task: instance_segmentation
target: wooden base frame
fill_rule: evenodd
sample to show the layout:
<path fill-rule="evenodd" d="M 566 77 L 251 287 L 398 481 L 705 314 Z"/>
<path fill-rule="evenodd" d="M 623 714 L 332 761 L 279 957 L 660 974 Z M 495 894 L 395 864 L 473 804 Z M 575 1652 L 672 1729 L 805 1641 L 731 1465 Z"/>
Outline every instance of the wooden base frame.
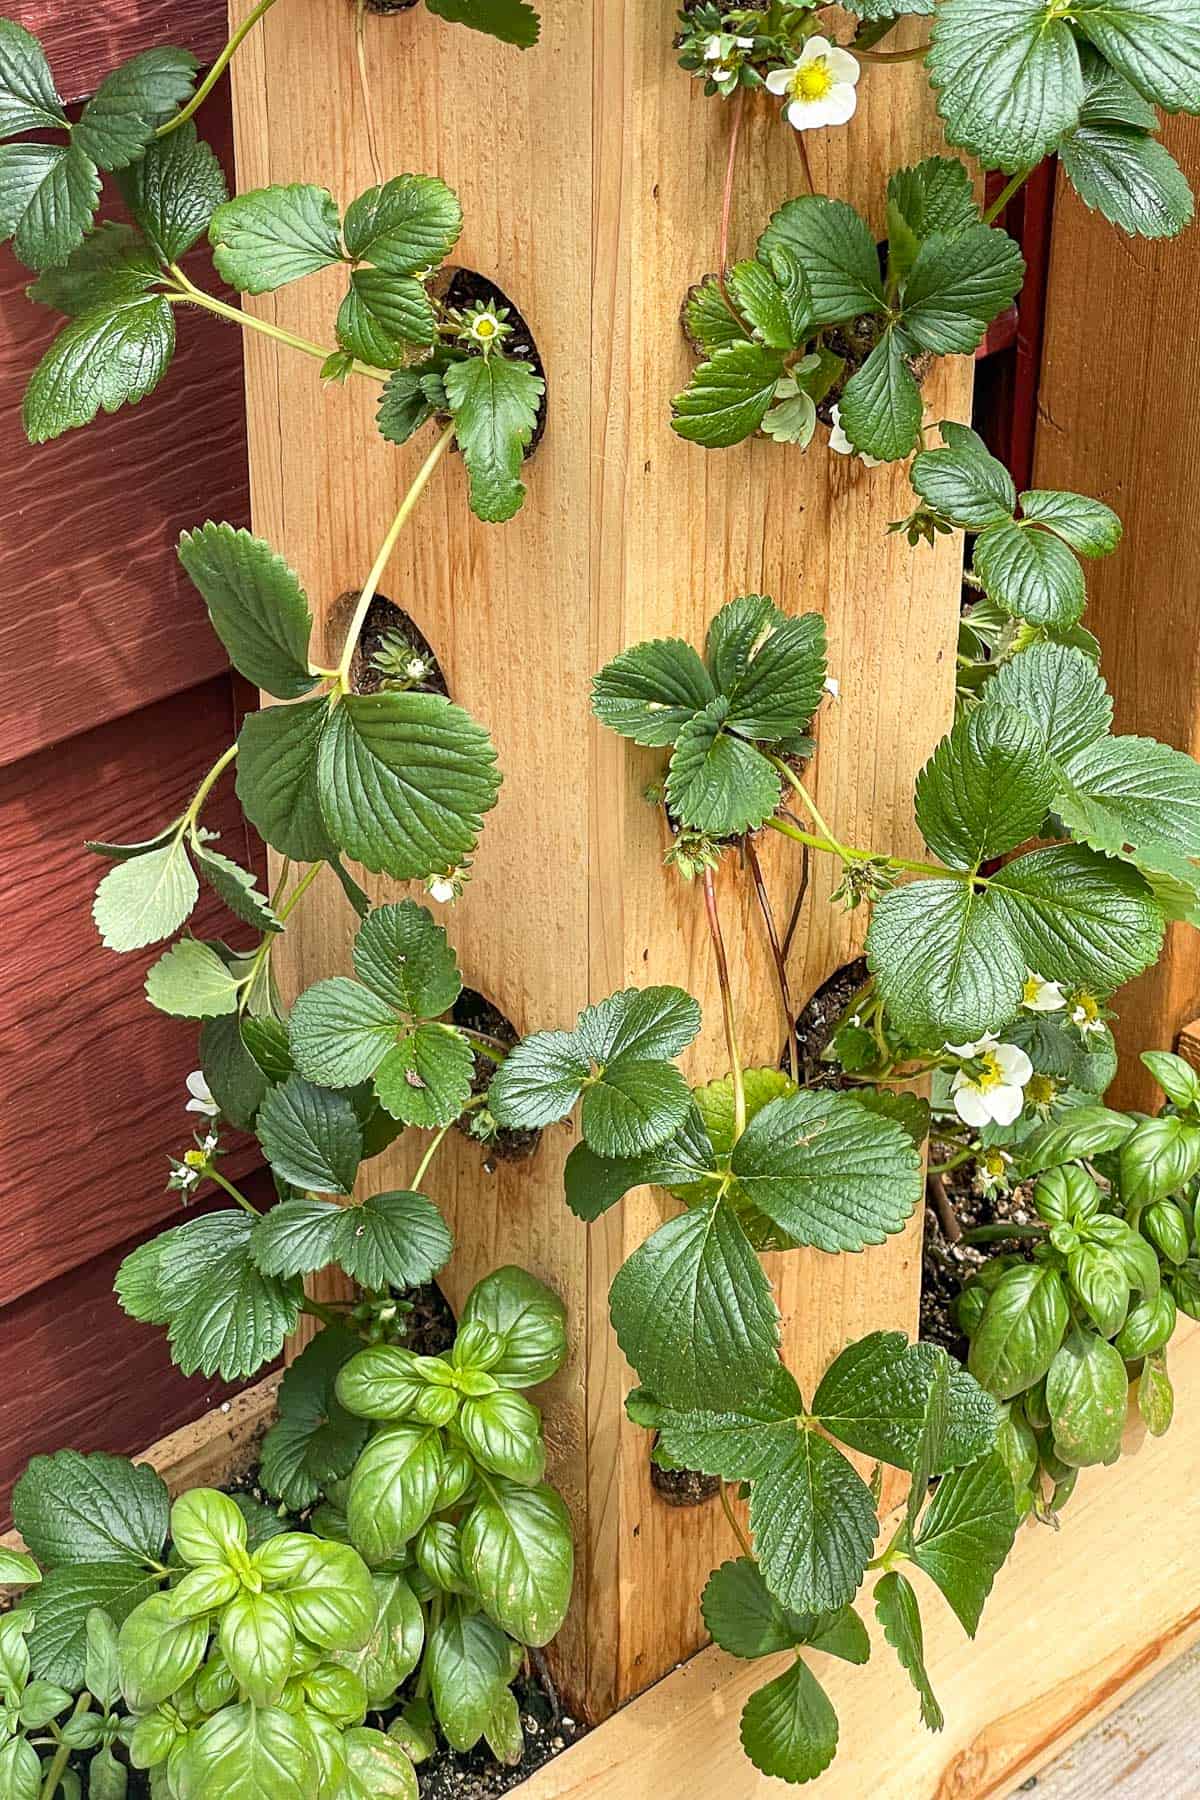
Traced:
<path fill-rule="evenodd" d="M 858 1669 L 821 1657 L 820 1674 L 840 1714 L 842 1744 L 835 1762 L 813 1791 L 826 1800 L 982 1800 L 1007 1795 L 1200 1637 L 1200 1558 L 1195 1529 L 1194 1473 L 1200 1454 L 1200 1327 L 1187 1323 L 1170 1352 L 1177 1397 L 1177 1420 L 1164 1440 L 1150 1439 L 1133 1413 L 1119 1465 L 1085 1472 L 1059 1532 L 1029 1525 L 989 1599 L 976 1643 L 970 1643 L 931 1587 L 925 1609 L 929 1671 L 948 1721 L 944 1733 L 933 1737 L 919 1724 L 915 1694 L 875 1628 L 871 1663 Z M 712 1648 L 700 1652 L 520 1786 L 515 1800 L 765 1800 L 785 1790 L 753 1770 L 739 1746 L 738 1718 L 747 1695 L 776 1671 L 776 1664 L 739 1662 Z M 250 1466 L 274 1410 L 278 1377 L 271 1378 L 145 1451 L 173 1493 L 194 1485 L 220 1485 Z"/>

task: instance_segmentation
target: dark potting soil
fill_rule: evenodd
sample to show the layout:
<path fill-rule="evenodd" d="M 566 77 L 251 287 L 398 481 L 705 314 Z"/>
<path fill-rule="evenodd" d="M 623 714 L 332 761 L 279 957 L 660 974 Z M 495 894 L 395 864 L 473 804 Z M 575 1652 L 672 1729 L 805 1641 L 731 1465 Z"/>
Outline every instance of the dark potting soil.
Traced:
<path fill-rule="evenodd" d="M 538 1677 L 520 1675 L 514 1684 L 525 1737 L 525 1752 L 518 1766 L 499 1765 L 484 1745 L 465 1753 L 444 1750 L 417 1768 L 421 1800 L 491 1800 L 512 1790 L 586 1733 L 586 1726 L 563 1710 Z"/>
<path fill-rule="evenodd" d="M 829 1088 L 843 1085 L 835 1066 L 822 1061 L 822 1056 L 849 1006 L 869 978 L 869 972 L 865 958 L 858 958 L 839 969 L 815 992 L 797 1016 L 796 1023 L 797 1042 L 800 1060 L 799 1083 L 803 1086 Z M 787 1068 L 786 1049 L 780 1065 Z"/>
<path fill-rule="evenodd" d="M 979 1246 L 951 1240 L 936 1204 L 927 1189 L 924 1228 L 919 1338 L 940 1344 L 959 1360 L 966 1361 L 968 1344 L 954 1317 L 953 1305 L 962 1289 L 986 1262 L 998 1254 L 1032 1255 L 1031 1242 L 1020 1238 L 991 1241 Z M 968 1182 L 955 1182 L 959 1170 L 942 1179 L 947 1201 L 963 1231 L 1012 1222 L 1027 1223 L 1037 1219 L 1028 1188 L 1018 1186 L 1009 1194 L 979 1195 Z"/>
<path fill-rule="evenodd" d="M 716 1498 L 720 1491 L 720 1479 L 692 1470 L 663 1468 L 651 1461 L 650 1468 L 651 1486 L 667 1505 L 680 1508 L 701 1506 Z"/>
<path fill-rule="evenodd" d="M 399 631 L 417 654 L 426 662 L 428 673 L 411 691 L 436 693 L 449 698 L 449 689 L 432 646 L 407 612 L 385 597 L 375 596 L 369 607 L 350 670 L 352 690 L 359 695 L 381 691 L 387 678 L 373 663 L 374 656 L 384 645 L 387 633 Z M 349 611 L 357 600 L 357 593 L 351 593 L 343 597 Z"/>
<path fill-rule="evenodd" d="M 509 1050 L 519 1042 L 519 1035 L 512 1023 L 486 996 L 474 989 L 464 988 L 451 1009 L 451 1021 L 461 1028 L 494 1040 L 498 1049 Z M 501 1128 L 487 1146 L 487 1155 L 506 1161 L 519 1161 L 531 1156 L 541 1138 L 540 1130 Z M 480 1048 L 476 1048 L 471 1083 L 471 1095 L 479 1095 L 489 1087 L 496 1073 L 497 1063 Z M 469 1137 L 469 1132 L 460 1121 L 455 1127 Z"/>

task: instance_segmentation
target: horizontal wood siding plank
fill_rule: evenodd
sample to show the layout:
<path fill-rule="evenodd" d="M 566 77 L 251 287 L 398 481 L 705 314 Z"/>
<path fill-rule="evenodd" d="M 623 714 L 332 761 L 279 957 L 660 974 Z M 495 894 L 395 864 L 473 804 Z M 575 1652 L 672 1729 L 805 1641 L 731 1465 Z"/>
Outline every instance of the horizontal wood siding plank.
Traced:
<path fill-rule="evenodd" d="M 240 332 L 196 308 L 176 309 L 179 349 L 160 388 L 140 404 L 38 447 L 28 445 L 20 422 L 21 400 L 29 375 L 63 320 L 59 314 L 24 298 L 31 277 L 6 246 L 0 253 L 0 471 L 5 527 L 0 544 L 0 665 L 7 671 L 0 706 L 0 764 L 6 764 L 203 680 L 227 666 L 227 657 L 174 553 L 179 532 L 210 517 L 247 525 L 249 512 Z M 202 109 L 201 125 L 229 168 L 232 162 L 227 86 Z"/>
<path fill-rule="evenodd" d="M 181 810 L 236 728 L 233 687 L 227 675 L 42 753 L 0 774 L 0 837 L 7 853 L 0 922 L 5 951 L 0 996 L 0 1090 L 5 1143 L 0 1161 L 0 1305 L 97 1255 L 175 1209 L 178 1196 L 164 1192 L 168 1155 L 186 1148 L 194 1118 L 184 1112 L 184 1076 L 197 1064 L 195 1023 L 170 1019 L 150 1008 L 141 989 L 146 971 L 163 946 L 121 956 L 102 947 L 90 915 L 91 893 L 104 865 L 81 847 L 85 836 L 134 841 Z M 261 851 L 252 845 L 227 776 L 206 815 L 230 855 L 261 863 Z M 192 922 L 197 935 L 219 935 L 244 946 L 254 936 L 206 892 Z M 228 1169 L 243 1171 L 261 1159 L 244 1139 Z"/>
<path fill-rule="evenodd" d="M 60 0 L 8 0 L 4 13 L 41 38 L 49 58 L 59 92 L 68 101 L 88 96 L 107 72 L 136 53 L 161 44 L 177 44 L 191 49 L 203 66 L 212 63 L 228 36 L 227 10 L 224 0 L 103 0 L 85 12 Z"/>
<path fill-rule="evenodd" d="M 0 1383 L 0 1530 L 8 1527 L 10 1488 L 31 1456 L 65 1447 L 135 1455 L 156 1436 L 189 1422 L 228 1399 L 241 1385 L 201 1377 L 185 1378 L 171 1362 L 164 1331 L 132 1320 L 121 1310 L 113 1294 L 113 1281 L 121 1259 L 151 1232 L 113 1248 L 84 1267 L 47 1284 L 0 1312 L 0 1325 L 9 1371 L 19 1368 L 20 1377 Z"/>

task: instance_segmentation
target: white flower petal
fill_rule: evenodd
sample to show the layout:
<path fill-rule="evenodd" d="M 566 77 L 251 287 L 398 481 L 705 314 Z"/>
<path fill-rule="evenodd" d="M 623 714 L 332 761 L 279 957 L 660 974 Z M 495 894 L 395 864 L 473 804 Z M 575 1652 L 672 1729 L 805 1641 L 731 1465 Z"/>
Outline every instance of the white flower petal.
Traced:
<path fill-rule="evenodd" d="M 954 1105 L 959 1117 L 966 1123 L 977 1129 L 986 1126 L 991 1120 L 992 1116 L 980 1091 L 973 1086 L 965 1085 L 954 1092 Z"/>
<path fill-rule="evenodd" d="M 836 83 L 852 85 L 857 84 L 861 74 L 861 66 L 857 60 L 850 52 L 838 46 L 831 46 L 827 53 L 827 60 L 829 71 Z"/>
<path fill-rule="evenodd" d="M 994 1122 L 1006 1126 L 1015 1122 L 1022 1110 L 1024 1102 L 1023 1089 L 1017 1086 L 1000 1085 L 989 1090 L 981 1099 Z"/>
<path fill-rule="evenodd" d="M 834 126 L 846 124 L 856 111 L 857 103 L 857 92 L 853 86 L 843 83 L 837 83 L 830 90 L 821 103 L 825 115 L 821 123 Z"/>
<path fill-rule="evenodd" d="M 996 1063 L 1008 1082 L 1024 1087 L 1033 1074 L 1033 1066 L 1026 1052 L 1017 1046 L 1009 1044 L 1000 1044 L 994 1051 Z"/>
<path fill-rule="evenodd" d="M 815 60 L 829 56 L 834 47 L 827 38 L 817 35 L 808 39 L 805 44 L 797 66 L 801 67 Z"/>
<path fill-rule="evenodd" d="M 765 85 L 770 92 L 776 95 L 782 95 L 788 93 L 794 70 L 790 68 L 771 71 L 766 77 Z"/>

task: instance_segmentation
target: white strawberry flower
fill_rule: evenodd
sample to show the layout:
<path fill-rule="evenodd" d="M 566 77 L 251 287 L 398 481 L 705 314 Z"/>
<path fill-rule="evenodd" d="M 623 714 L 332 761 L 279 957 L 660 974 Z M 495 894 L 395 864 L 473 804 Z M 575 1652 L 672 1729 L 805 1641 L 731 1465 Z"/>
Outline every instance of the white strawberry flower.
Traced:
<path fill-rule="evenodd" d="M 196 1070 L 186 1076 L 186 1086 L 190 1097 L 184 1109 L 189 1112 L 195 1112 L 208 1117 L 217 1117 L 221 1108 L 212 1095 L 202 1070 Z"/>
<path fill-rule="evenodd" d="M 1033 1066 L 1027 1054 L 1017 1046 L 1000 1043 L 994 1035 L 988 1034 L 975 1043 L 946 1046 L 947 1050 L 965 1065 L 955 1072 L 951 1087 L 955 1110 L 964 1122 L 977 1130 L 992 1122 L 1004 1126 L 1014 1123 L 1024 1107 L 1024 1087 L 1033 1074 Z"/>
<path fill-rule="evenodd" d="M 1024 1009 L 1037 1013 L 1048 1013 L 1062 1010 L 1066 1005 L 1066 997 L 1061 982 L 1050 981 L 1031 971 L 1023 984 L 1021 1005 Z"/>
<path fill-rule="evenodd" d="M 1103 1013 L 1097 1000 L 1088 992 L 1082 990 L 1073 996 L 1070 1015 L 1071 1022 L 1076 1026 L 1084 1039 L 1089 1035 L 1102 1035 L 1106 1029 Z"/>
<path fill-rule="evenodd" d="M 867 469 L 872 469 L 882 466 L 882 460 L 857 450 L 850 440 L 841 422 L 841 408 L 836 404 L 831 407 L 831 420 L 829 448 L 837 454 L 849 456 L 857 455 Z"/>
<path fill-rule="evenodd" d="M 824 681 L 823 686 L 825 692 L 834 701 L 838 700 L 840 696 L 840 683 L 838 679 L 829 675 Z"/>
<path fill-rule="evenodd" d="M 407 662 L 405 671 L 408 678 L 414 681 L 419 681 L 423 679 L 427 671 L 424 659 L 420 657 L 415 656 Z"/>
<path fill-rule="evenodd" d="M 856 87 L 861 73 L 860 65 L 853 55 L 820 35 L 807 39 L 799 59 L 792 67 L 773 71 L 765 78 L 768 91 L 787 99 L 783 116 L 797 131 L 846 124 L 855 112 L 857 103 Z"/>
<path fill-rule="evenodd" d="M 452 880 L 444 876 L 435 876 L 428 882 L 428 891 L 431 898 L 441 904 L 448 904 L 456 898 L 456 889 Z"/>

